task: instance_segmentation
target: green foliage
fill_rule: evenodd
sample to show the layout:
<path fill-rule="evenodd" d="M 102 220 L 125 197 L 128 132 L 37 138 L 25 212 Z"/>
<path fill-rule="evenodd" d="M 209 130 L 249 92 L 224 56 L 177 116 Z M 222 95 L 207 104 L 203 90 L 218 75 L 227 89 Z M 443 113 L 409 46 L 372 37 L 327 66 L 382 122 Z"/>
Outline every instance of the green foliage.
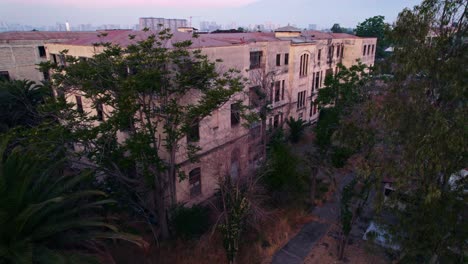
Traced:
<path fill-rule="evenodd" d="M 377 37 L 376 58 L 383 58 L 385 54 L 384 50 L 389 47 L 390 43 L 387 36 L 391 29 L 390 25 L 384 22 L 385 16 L 375 16 L 365 20 L 364 22 L 358 24 L 356 28 L 356 35 L 362 37 Z"/>
<path fill-rule="evenodd" d="M 300 140 L 304 132 L 305 128 L 306 122 L 301 119 L 296 120 L 292 117 L 290 117 L 286 122 L 288 125 L 290 130 L 289 131 L 289 138 L 291 142 L 296 143 Z"/>
<path fill-rule="evenodd" d="M 89 187 L 90 173 L 74 174 L 65 176 L 62 172 L 66 169 L 64 161 L 36 159 L 40 154 L 36 150 L 16 148 L 6 151 L 6 143 L 4 139 L 0 153 L 0 226 L 0 263 L 97 263 L 79 253 L 92 252 L 95 248 L 89 248 L 89 244 L 105 238 L 126 240 L 141 246 L 145 245 L 144 241 L 136 236 L 119 232 L 116 226 L 106 221 L 103 212 L 102 208 L 115 202 L 106 198 L 106 194 L 102 192 Z"/>
<path fill-rule="evenodd" d="M 331 144 L 331 138 L 334 132 L 337 128 L 339 123 L 339 114 L 338 109 L 334 108 L 325 108 L 320 110 L 320 115 L 315 129 L 316 135 L 316 143 L 322 150 L 326 150 Z"/>
<path fill-rule="evenodd" d="M 340 24 L 336 23 L 335 23 L 330 30 L 334 33 L 344 33 L 344 31 L 341 27 Z"/>
<path fill-rule="evenodd" d="M 170 224 L 173 230 L 177 236 L 184 238 L 197 238 L 203 234 L 209 229 L 210 225 L 209 212 L 209 208 L 201 205 L 195 205 L 191 207 L 186 207 L 183 205 L 178 205 L 173 208 L 170 214 Z"/>
<path fill-rule="evenodd" d="M 276 142 L 270 146 L 267 162 L 262 173 L 262 178 L 266 185 L 274 194 L 279 201 L 284 202 L 292 198 L 301 196 L 304 192 L 306 187 L 308 185 L 306 173 L 300 170 L 301 160 L 292 152 L 291 147 L 284 143 Z"/>
<path fill-rule="evenodd" d="M 339 168 L 343 168 L 346 163 L 347 160 L 353 153 L 354 152 L 349 149 L 341 147 L 333 147 L 331 157 L 331 161 L 334 167 Z"/>
<path fill-rule="evenodd" d="M 93 109 L 103 104 L 106 108 L 104 120 L 98 120 L 97 116 L 69 114 L 64 119 L 74 133 L 75 138 L 85 149 L 80 153 L 100 167 L 108 175 L 122 183 L 112 185 L 117 188 L 127 188 L 127 190 L 115 191 L 116 194 L 132 194 L 118 199 L 126 200 L 140 211 L 148 211 L 159 216 L 158 223 L 163 236 L 168 237 L 166 205 L 175 203 L 175 184 L 177 177 L 184 175 L 178 172 L 176 153 L 181 148 L 187 149 L 187 158 L 193 162 L 199 149 L 196 143 L 187 144 L 185 139 L 195 126 L 215 110 L 231 101 L 232 96 L 244 88 L 243 79 L 237 70 L 229 69 L 224 72 L 217 72 L 215 62 L 211 62 L 200 50 L 191 49 L 191 41 L 173 42 L 170 30 L 163 30 L 155 34 L 147 32 L 147 39 L 139 40 L 134 36 L 128 36 L 133 43 L 125 48 L 111 43 L 96 43 L 103 51 L 86 60 L 81 60 L 67 55 L 67 67 L 51 64 L 41 64 L 43 70 L 53 69 L 54 88 L 66 94 L 78 93 L 92 102 Z M 154 202 L 146 202 L 148 193 L 154 191 Z M 72 104 L 61 112 L 73 113 Z M 166 196 L 166 191 L 170 194 L 168 202 Z M 69 51 L 62 51 L 65 56 Z M 167 153 L 163 158 L 160 153 Z"/>
<path fill-rule="evenodd" d="M 5 132 L 12 128 L 19 126 L 30 127 L 36 126 L 42 121 L 42 117 L 39 112 L 39 108 L 45 102 L 46 98 L 51 96 L 51 91 L 46 87 L 35 83 L 31 81 L 21 80 L 15 80 L 11 81 L 0 81 L 0 133 Z"/>

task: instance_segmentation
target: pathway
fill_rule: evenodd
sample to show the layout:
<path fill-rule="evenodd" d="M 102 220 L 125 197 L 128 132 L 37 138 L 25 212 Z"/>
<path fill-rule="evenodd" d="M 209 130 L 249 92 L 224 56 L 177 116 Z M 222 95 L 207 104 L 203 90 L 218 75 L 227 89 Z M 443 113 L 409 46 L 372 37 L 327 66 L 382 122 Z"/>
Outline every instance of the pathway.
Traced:
<path fill-rule="evenodd" d="M 319 239 L 327 233 L 331 223 L 336 221 L 339 216 L 338 208 L 339 198 L 339 194 L 343 188 L 347 184 L 352 180 L 354 174 L 348 174 L 338 182 L 338 187 L 340 192 L 336 192 L 333 200 L 320 207 L 315 207 L 311 213 L 320 218 L 320 222 L 311 222 L 304 225 L 297 235 L 290 240 L 285 246 L 275 253 L 272 264 L 301 264 Z"/>

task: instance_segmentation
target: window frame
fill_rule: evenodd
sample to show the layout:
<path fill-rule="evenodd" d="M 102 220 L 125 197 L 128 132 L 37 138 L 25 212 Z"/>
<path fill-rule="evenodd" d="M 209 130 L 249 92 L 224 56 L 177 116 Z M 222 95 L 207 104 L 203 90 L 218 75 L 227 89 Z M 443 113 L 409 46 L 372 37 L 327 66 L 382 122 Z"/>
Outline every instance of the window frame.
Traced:
<path fill-rule="evenodd" d="M 261 68 L 263 52 L 261 51 L 251 51 L 250 54 L 250 69 L 256 69 Z"/>
<path fill-rule="evenodd" d="M 190 199 L 195 198 L 199 196 L 201 196 L 202 192 L 201 172 L 201 169 L 202 168 L 198 167 L 193 169 L 189 172 L 188 181 L 189 179 L 189 187 Z"/>

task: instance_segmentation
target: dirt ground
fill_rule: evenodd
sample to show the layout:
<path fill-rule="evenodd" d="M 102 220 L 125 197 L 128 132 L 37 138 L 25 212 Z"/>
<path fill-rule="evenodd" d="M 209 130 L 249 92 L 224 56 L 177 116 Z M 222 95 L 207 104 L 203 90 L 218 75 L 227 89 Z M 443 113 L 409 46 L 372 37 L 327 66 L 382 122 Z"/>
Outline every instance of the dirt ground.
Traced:
<path fill-rule="evenodd" d="M 303 264 L 333 264 L 337 263 L 366 264 L 386 264 L 391 263 L 382 248 L 372 245 L 361 239 L 352 241 L 353 242 L 346 247 L 344 260 L 341 261 L 337 260 L 337 250 L 338 240 L 331 236 L 330 234 L 338 230 L 338 226 L 333 225 L 330 229 L 327 235 L 321 238 L 306 258 Z"/>

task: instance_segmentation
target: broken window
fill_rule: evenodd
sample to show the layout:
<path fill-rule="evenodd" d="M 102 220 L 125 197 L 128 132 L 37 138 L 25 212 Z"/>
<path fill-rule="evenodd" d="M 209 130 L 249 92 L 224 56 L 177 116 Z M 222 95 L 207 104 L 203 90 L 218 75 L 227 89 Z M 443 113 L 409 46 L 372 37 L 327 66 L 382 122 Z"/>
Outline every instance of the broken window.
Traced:
<path fill-rule="evenodd" d="M 231 127 L 236 126 L 240 123 L 240 103 L 233 103 L 235 104 L 231 104 Z"/>
<path fill-rule="evenodd" d="M 287 65 L 288 65 L 289 61 L 289 53 L 286 53 L 284 59 L 284 64 Z"/>
<path fill-rule="evenodd" d="M 276 57 L 276 66 L 280 66 L 281 64 L 281 54 L 277 54 Z"/>
<path fill-rule="evenodd" d="M 201 170 L 199 167 L 194 169 L 189 172 L 189 178 L 190 194 L 190 198 L 193 198 L 198 196 L 201 195 Z"/>
<path fill-rule="evenodd" d="M 260 51 L 256 51 L 254 52 L 250 52 L 250 69 L 254 69 L 262 67 L 261 66 L 262 52 Z"/>
<path fill-rule="evenodd" d="M 190 125 L 187 135 L 187 141 L 190 142 L 198 142 L 200 138 L 199 129 L 199 122 L 200 121 L 196 120 Z"/>
<path fill-rule="evenodd" d="M 43 58 L 46 57 L 46 51 L 44 46 L 38 46 L 39 56 L 39 57 Z"/>

